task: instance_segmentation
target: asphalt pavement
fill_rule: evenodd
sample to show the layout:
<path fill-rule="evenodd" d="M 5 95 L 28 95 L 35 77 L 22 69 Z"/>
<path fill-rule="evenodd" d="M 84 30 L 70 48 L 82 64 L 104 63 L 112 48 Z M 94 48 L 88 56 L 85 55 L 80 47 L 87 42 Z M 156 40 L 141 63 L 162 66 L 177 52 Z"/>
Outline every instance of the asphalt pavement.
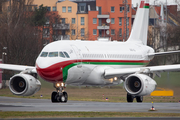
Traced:
<path fill-rule="evenodd" d="M 152 103 L 121 103 L 103 102 L 99 102 L 79 101 L 69 101 L 66 103 L 51 103 L 51 101 L 47 99 L 32 99 L 22 98 L 4 97 L 0 97 L 0 111 L 92 111 L 105 112 L 109 111 L 124 112 L 151 112 L 148 110 L 152 107 Z M 180 103 L 154 103 L 154 105 L 153 105 L 157 111 L 153 111 L 153 112 L 158 113 L 180 113 Z"/>

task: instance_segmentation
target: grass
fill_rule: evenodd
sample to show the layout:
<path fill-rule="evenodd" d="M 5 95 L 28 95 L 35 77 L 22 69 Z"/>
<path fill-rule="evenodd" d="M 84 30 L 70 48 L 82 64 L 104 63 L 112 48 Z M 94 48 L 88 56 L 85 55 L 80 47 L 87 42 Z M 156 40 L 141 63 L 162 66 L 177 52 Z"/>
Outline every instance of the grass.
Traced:
<path fill-rule="evenodd" d="M 0 118 L 33 118 L 31 117 L 36 118 L 72 118 L 77 117 L 75 118 L 82 117 L 100 117 L 180 117 L 180 113 L 157 113 L 149 112 L 145 113 L 129 112 L 0 112 Z"/>
<path fill-rule="evenodd" d="M 180 73 L 178 72 L 169 72 L 169 74 L 168 76 L 168 72 L 163 72 L 162 74 L 161 72 L 161 77 L 155 77 L 156 83 L 157 81 L 158 86 L 163 87 L 173 88 L 174 87 L 180 87 L 180 80 L 179 82 L 180 77 Z"/>
<path fill-rule="evenodd" d="M 84 87 L 78 88 L 80 87 L 75 87 L 67 86 L 69 87 L 65 88 L 65 91 L 67 91 L 69 100 L 82 101 L 91 101 L 108 102 L 126 102 L 126 94 L 127 94 L 124 88 L 120 86 L 108 87 L 101 88 L 97 87 Z M 35 94 L 31 96 L 25 96 L 27 97 L 20 96 L 16 96 L 12 94 L 8 88 L 6 89 L 1 89 L 0 92 L 0 96 L 15 97 L 24 98 L 43 99 L 49 99 L 50 101 L 51 93 L 53 90 L 54 92 L 54 88 L 46 88 L 42 87 L 40 91 Z M 162 96 L 155 97 L 149 96 L 144 96 L 144 102 L 178 102 L 180 99 L 180 93 L 177 91 L 180 91 L 180 88 L 178 87 L 174 88 L 173 87 L 174 92 L 174 96 L 172 97 L 160 97 Z M 108 98 L 108 101 L 104 100 Z M 103 93 L 104 94 L 104 98 L 103 100 Z M 42 95 L 43 95 L 43 97 L 39 97 Z"/>

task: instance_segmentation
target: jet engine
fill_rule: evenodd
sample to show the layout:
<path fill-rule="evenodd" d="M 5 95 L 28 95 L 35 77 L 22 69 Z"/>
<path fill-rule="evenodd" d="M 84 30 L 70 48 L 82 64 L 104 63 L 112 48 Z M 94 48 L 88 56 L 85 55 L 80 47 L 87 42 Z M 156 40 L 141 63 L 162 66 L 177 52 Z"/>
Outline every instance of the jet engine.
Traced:
<path fill-rule="evenodd" d="M 132 95 L 137 96 L 144 96 L 149 94 L 155 90 L 157 84 L 153 79 L 148 76 L 144 74 L 134 74 L 130 75 L 125 79 L 124 86 L 127 92 Z"/>
<path fill-rule="evenodd" d="M 36 78 L 31 75 L 27 74 L 19 74 L 15 75 L 10 79 L 9 84 L 10 91 L 14 94 L 20 96 L 28 96 L 32 95 L 38 91 L 40 90 L 41 86 L 41 85 L 40 81 L 36 79 Z"/>

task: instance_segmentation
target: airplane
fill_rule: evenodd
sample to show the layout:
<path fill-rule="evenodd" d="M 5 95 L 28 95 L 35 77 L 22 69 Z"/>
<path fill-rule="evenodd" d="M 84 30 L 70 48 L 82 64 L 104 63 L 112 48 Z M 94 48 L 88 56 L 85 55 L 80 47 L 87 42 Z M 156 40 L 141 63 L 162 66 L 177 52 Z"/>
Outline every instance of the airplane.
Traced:
<path fill-rule="evenodd" d="M 133 27 L 130 36 L 126 42 L 108 41 L 91 41 L 69 40 L 61 40 L 50 43 L 43 48 L 40 54 L 37 58 L 35 66 L 29 66 L 6 64 L 0 64 L 0 68 L 10 70 L 20 71 L 20 73 L 15 75 L 11 77 L 9 83 L 9 87 L 11 91 L 14 95 L 25 96 L 33 95 L 35 93 L 40 90 L 41 84 L 37 77 L 38 76 L 49 82 L 53 84 L 56 90 L 52 92 L 51 97 L 52 103 L 61 102 L 68 102 L 68 94 L 64 89 L 65 85 L 90 86 L 111 86 L 120 84 L 124 83 L 124 87 L 127 92 L 127 102 L 132 102 L 136 98 L 136 102 L 143 102 L 143 96 L 148 95 L 155 90 L 157 84 L 153 77 L 153 73 L 168 71 L 180 71 L 180 64 L 172 65 L 167 65 L 146 67 L 151 60 L 152 60 L 154 56 L 170 54 L 175 53 L 179 53 L 180 51 L 175 51 L 163 52 L 155 53 L 154 49 L 148 46 L 147 45 L 148 18 L 149 12 L 149 5 L 148 1 L 141 0 L 136 15 Z"/>

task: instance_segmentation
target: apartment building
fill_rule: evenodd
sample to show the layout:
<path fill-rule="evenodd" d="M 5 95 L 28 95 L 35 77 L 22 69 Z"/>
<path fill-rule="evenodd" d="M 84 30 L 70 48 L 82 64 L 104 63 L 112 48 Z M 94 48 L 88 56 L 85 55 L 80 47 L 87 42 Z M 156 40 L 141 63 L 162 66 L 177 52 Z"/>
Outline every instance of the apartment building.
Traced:
<path fill-rule="evenodd" d="M 33 4 L 37 7 L 43 4 L 43 6 L 47 6 L 48 11 L 57 11 L 60 16 L 61 19 L 59 24 L 54 24 L 53 27 L 54 33 L 53 31 L 54 40 L 67 39 L 78 39 L 87 40 L 88 38 L 88 6 L 96 6 L 96 0 L 84 0 L 86 1 L 78 0 L 34 0 Z"/>
<path fill-rule="evenodd" d="M 132 17 L 131 8 L 131 0 L 127 0 L 127 28 L 125 33 L 125 19 L 124 14 L 125 16 L 124 9 L 124 0 L 96 0 L 96 9 L 94 10 L 90 10 L 88 13 L 88 17 L 89 23 L 88 21 L 89 31 L 89 40 L 93 40 L 103 38 L 105 38 L 113 40 L 123 41 L 124 32 L 126 35 L 129 36 L 131 28 L 131 15 Z"/>

